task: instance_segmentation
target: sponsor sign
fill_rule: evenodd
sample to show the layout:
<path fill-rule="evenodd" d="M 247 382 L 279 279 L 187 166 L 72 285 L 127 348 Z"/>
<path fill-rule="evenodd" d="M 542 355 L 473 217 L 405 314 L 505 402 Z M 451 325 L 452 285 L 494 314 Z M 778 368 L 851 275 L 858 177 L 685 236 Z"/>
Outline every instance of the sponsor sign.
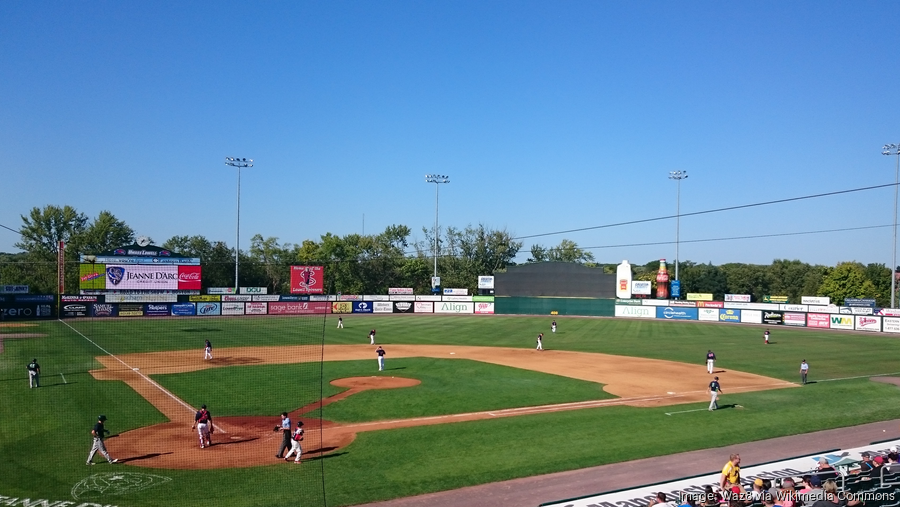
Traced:
<path fill-rule="evenodd" d="M 464 296 L 468 295 L 468 288 L 446 288 L 442 290 L 444 296 Z"/>
<path fill-rule="evenodd" d="M 434 304 L 436 303 L 430 301 L 424 302 L 418 301 L 414 303 L 414 313 L 434 313 Z"/>
<path fill-rule="evenodd" d="M 98 264 L 80 264 L 79 269 L 79 290 L 102 290 L 106 289 L 106 280 L 105 275 L 106 269 L 106 265 L 102 263 Z"/>
<path fill-rule="evenodd" d="M 475 302 L 493 302 L 495 301 L 495 297 L 493 296 L 472 296 L 472 301 Z"/>
<path fill-rule="evenodd" d="M 673 303 L 674 301 L 663 300 L 651 299 L 641 299 L 633 301 L 640 301 L 640 304 L 644 306 L 670 306 L 670 303 Z"/>
<path fill-rule="evenodd" d="M 435 289 L 441 286 L 441 278 L 439 277 L 432 277 L 431 279 L 432 289 Z"/>
<path fill-rule="evenodd" d="M 475 303 L 471 302 L 441 302 L 439 303 L 435 303 L 435 313 L 452 313 L 456 314 L 465 313 L 471 314 L 474 313 L 474 309 Z"/>
<path fill-rule="evenodd" d="M 875 304 L 875 299 L 862 298 L 846 298 L 844 301 L 844 306 L 851 307 L 869 307 L 874 308 Z"/>
<path fill-rule="evenodd" d="M 170 316 L 170 309 L 168 304 L 160 303 L 151 303 L 145 305 L 144 310 L 144 315 L 149 316 Z"/>
<path fill-rule="evenodd" d="M 800 312 L 808 312 L 808 305 L 786 304 L 779 304 L 779 311 Z"/>
<path fill-rule="evenodd" d="M 266 302 L 250 302 L 245 304 L 245 315 L 266 315 L 267 313 L 268 306 Z"/>
<path fill-rule="evenodd" d="M 750 294 L 724 294 L 724 302 L 745 302 L 749 303 L 752 299 Z"/>
<path fill-rule="evenodd" d="M 810 313 L 806 315 L 807 319 L 807 327 L 820 328 L 828 328 L 831 326 L 829 325 L 830 315 L 828 314 L 822 314 Z"/>
<path fill-rule="evenodd" d="M 364 301 L 389 301 L 390 299 L 391 298 L 387 295 L 364 295 L 363 298 Z"/>
<path fill-rule="evenodd" d="M 670 282 L 671 297 L 676 298 L 681 298 L 681 284 L 679 280 L 674 280 Z"/>
<path fill-rule="evenodd" d="M 656 317 L 661 319 L 674 320 L 698 320 L 698 313 L 696 308 L 681 308 L 668 306 L 666 307 L 656 307 Z"/>
<path fill-rule="evenodd" d="M 791 326 L 806 326 L 806 321 L 807 321 L 805 313 L 789 313 L 785 312 L 783 318 L 784 325 Z"/>
<path fill-rule="evenodd" d="M 689 301 L 711 301 L 714 299 L 713 294 L 709 293 L 688 293 L 685 298 Z"/>
<path fill-rule="evenodd" d="M 616 299 L 615 302 L 616 305 L 624 305 L 641 306 L 643 303 L 643 301 L 647 301 L 649 300 L 635 299 Z M 665 303 L 665 301 L 662 302 Z"/>
<path fill-rule="evenodd" d="M 0 294 L 27 294 L 29 290 L 29 285 L 0 285 Z"/>
<path fill-rule="evenodd" d="M 5 320 L 16 320 L 41 319 L 54 317 L 53 306 L 49 304 L 40 304 L 16 303 L 16 304 L 5 306 L 0 309 L 0 315 Z"/>
<path fill-rule="evenodd" d="M 656 308 L 644 306 L 616 305 L 615 308 L 615 317 L 642 318 L 655 318 L 656 314 Z"/>
<path fill-rule="evenodd" d="M 280 295 L 278 301 L 286 302 L 309 301 L 310 296 L 290 295 Z M 261 297 L 260 295 L 256 297 Z"/>
<path fill-rule="evenodd" d="M 388 288 L 388 295 L 414 295 L 414 289 L 412 288 Z"/>
<path fill-rule="evenodd" d="M 290 291 L 293 294 L 322 294 L 324 291 L 324 270 L 323 266 L 291 266 Z"/>
<path fill-rule="evenodd" d="M 900 316 L 900 309 L 882 308 L 877 311 L 876 313 L 877 315 L 890 316 Z"/>
<path fill-rule="evenodd" d="M 216 302 L 221 301 L 221 296 L 215 295 L 198 295 L 194 296 L 189 296 L 189 301 L 194 302 Z"/>
<path fill-rule="evenodd" d="M 763 321 L 762 323 L 769 325 L 779 325 L 783 324 L 784 320 L 784 313 L 777 311 L 772 311 L 764 310 L 762 315 Z"/>
<path fill-rule="evenodd" d="M 393 303 L 388 301 L 373 301 L 373 313 L 393 313 Z"/>
<path fill-rule="evenodd" d="M 345 314 L 346 313 L 352 313 L 353 307 L 353 303 L 349 301 L 345 302 L 341 301 L 342 302 L 331 302 L 331 313 Z"/>
<path fill-rule="evenodd" d="M 216 316 L 221 315 L 221 303 L 207 302 L 197 303 L 197 315 L 202 316 Z"/>
<path fill-rule="evenodd" d="M 325 295 L 312 295 L 308 296 L 305 296 L 309 298 L 309 301 L 329 301 L 329 296 Z"/>
<path fill-rule="evenodd" d="M 409 295 L 392 295 L 388 297 L 390 301 L 415 301 L 415 296 Z"/>
<path fill-rule="evenodd" d="M 62 303 L 71 302 L 79 302 L 83 303 L 96 302 L 99 300 L 99 296 L 89 295 L 65 295 L 61 296 Z"/>
<path fill-rule="evenodd" d="M 337 300 L 342 301 L 361 301 L 363 296 L 359 295 L 344 295 L 338 294 Z"/>
<path fill-rule="evenodd" d="M 414 302 L 405 301 L 393 302 L 393 313 L 413 313 L 414 309 Z"/>
<path fill-rule="evenodd" d="M 201 270 L 203 269 L 198 265 L 180 265 L 177 266 L 178 280 L 177 288 L 180 290 L 195 290 L 199 291 L 201 289 L 202 275 Z"/>
<path fill-rule="evenodd" d="M 651 293 L 652 285 L 651 281 L 636 281 L 632 281 L 632 293 L 638 295 L 650 295 Z"/>
<path fill-rule="evenodd" d="M 281 295 L 252 295 L 252 301 L 259 302 L 271 302 L 283 300 Z"/>
<path fill-rule="evenodd" d="M 106 302 L 113 303 L 154 303 L 177 302 L 178 296 L 174 294 L 107 294 L 104 298 Z"/>
<path fill-rule="evenodd" d="M 490 302 L 475 302 L 474 314 L 494 314 L 494 303 Z"/>
<path fill-rule="evenodd" d="M 176 316 L 192 316 L 196 315 L 196 305 L 193 303 L 177 303 L 170 306 L 171 311 L 171 315 Z"/>
<path fill-rule="evenodd" d="M 762 324 L 762 310 L 745 310 L 741 310 L 741 322 L 751 324 Z"/>
<path fill-rule="evenodd" d="M 826 306 L 830 305 L 830 297 L 823 297 L 801 296 L 801 304 L 811 305 L 815 305 Z"/>
<path fill-rule="evenodd" d="M 220 295 L 227 294 L 235 294 L 236 292 L 233 287 L 211 287 L 207 289 L 207 294 L 212 294 L 210 295 L 216 294 Z"/>
<path fill-rule="evenodd" d="M 268 287 L 240 287 L 239 292 L 240 294 L 259 295 L 263 295 L 268 294 Z"/>
<path fill-rule="evenodd" d="M 222 315 L 244 315 L 245 311 L 243 302 L 223 302 L 221 310 Z"/>
<path fill-rule="evenodd" d="M 840 313 L 840 307 L 833 305 L 826 306 L 808 306 L 808 312 L 817 313 L 826 313 L 831 314 L 836 313 Z"/>
<path fill-rule="evenodd" d="M 415 297 L 415 301 L 441 301 L 442 296 L 438 295 L 416 295 Z M 491 297 L 489 296 L 478 296 L 481 297 Z"/>
<path fill-rule="evenodd" d="M 107 264 L 105 272 L 105 285 L 107 289 L 144 290 L 172 290 L 179 289 L 179 266 L 141 265 L 127 265 Z"/>
<path fill-rule="evenodd" d="M 668 306 L 689 307 L 693 308 L 697 307 L 698 303 L 699 302 L 693 301 L 676 301 L 672 300 L 674 301 L 669 301 L 669 302 Z"/>
<path fill-rule="evenodd" d="M 719 309 L 719 321 L 729 323 L 739 323 L 740 321 L 741 310 L 731 309 Z"/>
<path fill-rule="evenodd" d="M 125 256 L 116 256 L 102 255 L 92 256 L 80 255 L 80 263 L 100 263 L 123 264 L 163 264 L 186 265 L 200 265 L 201 258 L 173 257 L 147 257 Z"/>
<path fill-rule="evenodd" d="M 745 309 L 764 310 L 762 311 L 771 310 L 775 311 L 779 310 L 779 304 L 761 303 L 729 302 L 724 302 L 724 308 Z"/>
<path fill-rule="evenodd" d="M 719 315 L 719 310 L 715 308 L 698 308 L 698 320 L 702 321 L 713 322 L 717 322 Z"/>
<path fill-rule="evenodd" d="M 79 303 L 64 303 L 62 306 L 62 312 L 64 317 L 85 317 L 89 316 L 89 309 L 87 304 Z"/>
<path fill-rule="evenodd" d="M 330 310 L 331 302 L 311 302 L 276 302 L 268 303 L 268 311 L 269 315 L 285 315 L 308 314 L 325 314 Z"/>
<path fill-rule="evenodd" d="M 478 276 L 478 282 L 477 289 L 495 289 L 494 282 L 494 276 Z"/>
<path fill-rule="evenodd" d="M 831 314 L 830 317 L 830 328 L 833 329 L 854 330 L 854 317 L 845 315 L 835 315 Z"/>
<path fill-rule="evenodd" d="M 894 317 L 882 317 L 882 331 L 888 333 L 900 333 L 900 318 Z"/>
<path fill-rule="evenodd" d="M 252 296 L 248 295 L 223 295 L 220 299 L 224 302 L 248 302 L 252 300 Z"/>
<path fill-rule="evenodd" d="M 144 306 L 141 304 L 132 304 L 119 304 L 119 316 L 124 317 L 129 317 L 144 316 Z"/>
<path fill-rule="evenodd" d="M 54 295 L 14 295 L 12 297 L 14 302 L 47 302 L 52 303 L 56 299 Z"/>
<path fill-rule="evenodd" d="M 373 313 L 374 305 L 372 302 L 363 301 L 361 302 L 352 302 L 352 313 Z"/>
<path fill-rule="evenodd" d="M 855 315 L 870 315 L 874 314 L 874 309 L 869 307 L 849 307 L 850 312 L 848 313 Z M 845 312 L 840 312 L 843 313 Z"/>
<path fill-rule="evenodd" d="M 881 332 L 881 317 L 875 316 L 855 316 L 855 329 L 862 331 Z"/>
<path fill-rule="evenodd" d="M 718 301 L 701 301 L 696 303 L 698 307 L 709 308 L 724 308 L 724 302 Z"/>
<path fill-rule="evenodd" d="M 94 317 L 113 317 L 118 316 L 118 305 L 106 303 L 100 304 L 101 303 L 96 303 L 91 306 L 91 315 Z"/>
<path fill-rule="evenodd" d="M 789 303 L 789 298 L 786 296 L 777 296 L 767 295 L 763 297 L 763 303 L 772 303 L 785 304 Z"/>
<path fill-rule="evenodd" d="M 462 302 L 472 302 L 474 296 L 443 296 L 441 301 Z"/>

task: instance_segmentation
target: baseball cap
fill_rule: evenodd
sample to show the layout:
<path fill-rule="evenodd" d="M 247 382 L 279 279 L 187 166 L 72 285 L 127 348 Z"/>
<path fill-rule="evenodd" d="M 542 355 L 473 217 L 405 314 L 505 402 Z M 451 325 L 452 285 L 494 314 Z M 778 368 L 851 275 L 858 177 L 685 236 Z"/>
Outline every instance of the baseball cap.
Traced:
<path fill-rule="evenodd" d="M 890 448 L 890 452 L 898 452 L 898 446 L 893 446 L 891 447 Z"/>
<path fill-rule="evenodd" d="M 98 420 L 103 421 L 107 420 L 107 417 L 104 415 L 99 415 Z"/>
<path fill-rule="evenodd" d="M 875 462 L 878 463 L 883 463 L 883 457 L 881 456 L 876 456 L 874 459 Z"/>
<path fill-rule="evenodd" d="M 869 452 L 866 451 L 861 453 L 861 457 L 867 458 L 871 456 Z"/>
<path fill-rule="evenodd" d="M 207 407 L 204 403 L 201 407 L 202 409 L 206 409 Z"/>
<path fill-rule="evenodd" d="M 717 376 L 714 377 L 715 380 L 719 380 L 719 377 Z"/>
<path fill-rule="evenodd" d="M 760 478 L 758 478 L 754 480 L 754 485 L 759 486 L 763 486 L 764 483 L 762 479 Z"/>
<path fill-rule="evenodd" d="M 737 486 L 733 486 L 731 489 L 732 493 L 737 494 L 743 493 L 741 487 Z"/>
<path fill-rule="evenodd" d="M 815 475 L 811 477 L 809 481 L 810 485 L 815 486 L 821 486 L 821 480 L 819 476 Z"/>

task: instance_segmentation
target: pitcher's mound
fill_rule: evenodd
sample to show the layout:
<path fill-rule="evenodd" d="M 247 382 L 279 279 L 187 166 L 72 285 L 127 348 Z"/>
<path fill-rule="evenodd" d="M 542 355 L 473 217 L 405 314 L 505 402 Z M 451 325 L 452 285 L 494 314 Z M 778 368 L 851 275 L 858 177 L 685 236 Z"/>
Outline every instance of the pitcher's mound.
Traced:
<path fill-rule="evenodd" d="M 330 382 L 333 386 L 360 389 L 389 389 L 415 386 L 421 384 L 420 380 L 400 377 L 374 376 L 370 377 L 351 377 L 334 380 Z"/>

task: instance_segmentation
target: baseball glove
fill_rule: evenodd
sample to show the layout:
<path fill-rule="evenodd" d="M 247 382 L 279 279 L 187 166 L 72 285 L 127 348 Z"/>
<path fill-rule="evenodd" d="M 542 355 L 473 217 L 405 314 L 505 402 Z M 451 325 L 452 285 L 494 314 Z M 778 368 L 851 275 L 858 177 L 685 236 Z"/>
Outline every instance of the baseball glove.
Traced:
<path fill-rule="evenodd" d="M 273 432 L 278 432 L 281 428 L 279 426 L 275 426 L 273 429 Z"/>

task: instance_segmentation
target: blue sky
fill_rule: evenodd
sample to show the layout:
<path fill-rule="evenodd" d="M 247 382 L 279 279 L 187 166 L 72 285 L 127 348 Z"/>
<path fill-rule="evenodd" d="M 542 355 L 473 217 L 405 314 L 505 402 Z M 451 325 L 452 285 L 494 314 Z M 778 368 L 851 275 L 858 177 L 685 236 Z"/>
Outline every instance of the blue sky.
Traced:
<path fill-rule="evenodd" d="M 0 155 L 0 224 L 17 228 L 31 207 L 66 203 L 93 217 L 104 208 L 159 243 L 174 235 L 202 235 L 234 245 L 236 174 L 223 164 L 226 156 L 254 158 L 256 166 L 242 172 L 241 247 L 256 233 L 286 242 L 359 232 L 374 233 L 392 224 L 408 225 L 418 240 L 434 220 L 434 186 L 424 182 L 426 172 L 451 175 L 440 191 L 440 225 L 484 224 L 523 236 L 675 214 L 676 189 L 668 171 L 689 171 L 680 191 L 683 213 L 894 182 L 895 158 L 880 155 L 882 144 L 900 142 L 898 31 L 890 2 L 399 2 L 0 2 Z M 780 257 L 832 265 L 843 260 L 891 263 L 891 228 L 696 244 L 689 240 L 865 227 L 892 224 L 893 187 L 878 190 L 681 219 L 681 260 L 766 263 Z M 674 241 L 674 219 L 639 225 L 525 239 L 525 251 L 535 242 L 551 247 L 566 237 L 585 247 Z M 591 249 L 601 263 L 675 257 L 675 244 Z M 0 229 L 0 251 L 15 251 L 16 234 Z"/>

